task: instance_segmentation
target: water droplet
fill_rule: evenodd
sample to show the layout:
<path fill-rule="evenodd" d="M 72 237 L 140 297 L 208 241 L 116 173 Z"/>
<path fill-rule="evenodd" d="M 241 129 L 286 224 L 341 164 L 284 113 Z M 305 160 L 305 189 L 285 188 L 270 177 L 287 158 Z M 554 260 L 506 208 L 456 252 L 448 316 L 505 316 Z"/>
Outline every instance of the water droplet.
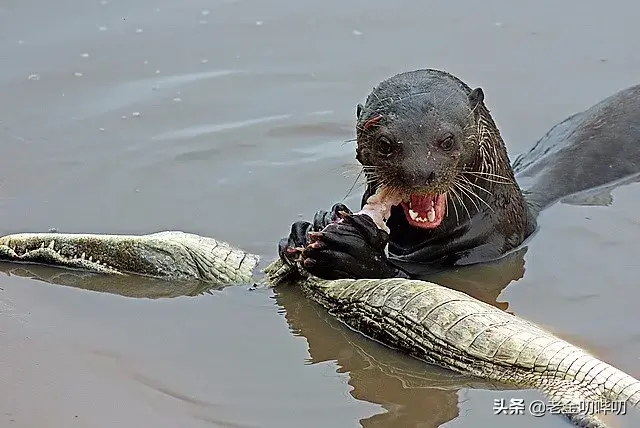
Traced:
<path fill-rule="evenodd" d="M 138 28 L 134 31 L 137 33 L 142 33 L 143 31 L 143 29 L 139 28 Z"/>
<path fill-rule="evenodd" d="M 177 97 L 172 100 L 175 102 L 180 102 L 183 100 L 179 97 Z"/>
<path fill-rule="evenodd" d="M 105 128 L 101 128 L 103 127 L 99 128 L 99 131 L 104 132 L 105 130 Z"/>
<path fill-rule="evenodd" d="M 503 27 L 503 23 L 501 22 L 496 22 L 495 25 L 497 27 Z"/>
<path fill-rule="evenodd" d="M 122 120 L 126 120 L 128 118 L 124 115 L 122 116 L 121 117 Z"/>
<path fill-rule="evenodd" d="M 82 53 L 81 56 L 83 58 L 88 58 L 89 56 L 89 54 L 87 53 Z"/>
<path fill-rule="evenodd" d="M 148 61 L 146 59 L 144 62 L 144 65 L 148 65 Z"/>
<path fill-rule="evenodd" d="M 139 112 L 133 112 L 132 115 L 134 117 L 138 117 L 142 114 Z"/>
<path fill-rule="evenodd" d="M 98 27 L 99 31 L 107 31 L 108 28 L 105 26 L 100 26 Z"/>
<path fill-rule="evenodd" d="M 202 10 L 201 13 L 202 16 L 206 16 L 210 14 L 210 10 L 204 9 L 206 10 Z"/>
<path fill-rule="evenodd" d="M 24 40 L 18 40 L 18 42 L 17 43 L 21 45 L 25 43 Z"/>
<path fill-rule="evenodd" d="M 207 59 L 201 59 L 200 62 L 201 64 L 205 64 L 209 62 L 209 60 Z"/>
<path fill-rule="evenodd" d="M 263 23 L 263 21 L 256 21 L 255 24 L 257 26 L 261 26 Z"/>
<path fill-rule="evenodd" d="M 40 80 L 40 76 L 37 74 L 32 74 L 28 76 L 28 80 L 33 80 L 35 81 Z"/>
<path fill-rule="evenodd" d="M 156 74 L 160 74 L 160 70 L 159 69 L 155 71 Z"/>
<path fill-rule="evenodd" d="M 82 77 L 83 75 L 83 73 L 81 72 L 74 72 L 74 76 L 78 77 Z"/>
<path fill-rule="evenodd" d="M 361 31 L 357 30 L 353 30 L 352 33 L 353 35 L 358 36 L 362 35 L 363 33 Z"/>

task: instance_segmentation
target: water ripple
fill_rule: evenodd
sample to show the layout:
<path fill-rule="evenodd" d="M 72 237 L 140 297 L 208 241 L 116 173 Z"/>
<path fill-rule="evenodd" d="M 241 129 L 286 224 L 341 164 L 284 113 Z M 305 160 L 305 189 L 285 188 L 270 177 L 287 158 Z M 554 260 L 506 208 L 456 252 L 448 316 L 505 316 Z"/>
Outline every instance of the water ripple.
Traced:
<path fill-rule="evenodd" d="M 163 92 L 158 89 L 174 89 L 190 83 L 242 73 L 242 71 L 236 70 L 213 70 L 210 71 L 175 75 L 171 76 L 147 78 L 110 87 L 105 90 L 96 96 L 91 97 L 92 103 L 89 107 L 85 105 L 82 110 L 84 114 L 80 116 L 75 116 L 81 119 L 110 112 L 158 95 Z"/>
<path fill-rule="evenodd" d="M 214 133 L 241 128 L 263 123 L 287 119 L 293 116 L 290 114 L 283 114 L 281 115 L 268 116 L 260 118 L 215 124 L 208 124 L 191 127 L 158 135 L 153 137 L 152 140 L 161 140 L 186 139 Z"/>

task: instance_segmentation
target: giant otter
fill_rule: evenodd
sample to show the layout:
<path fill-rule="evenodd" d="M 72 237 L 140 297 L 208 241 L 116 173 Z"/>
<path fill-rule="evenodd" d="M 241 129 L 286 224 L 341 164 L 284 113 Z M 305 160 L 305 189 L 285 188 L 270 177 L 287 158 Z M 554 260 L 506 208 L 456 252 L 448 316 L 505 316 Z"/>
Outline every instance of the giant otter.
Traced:
<path fill-rule="evenodd" d="M 330 211 L 318 211 L 312 222 L 300 221 L 292 225 L 290 235 L 279 242 L 279 256 L 288 263 L 298 261 L 312 274 L 325 279 L 348 278 L 422 277 L 426 274 L 458 265 L 465 265 L 495 260 L 519 247 L 536 229 L 536 218 L 540 210 L 562 197 L 619 180 L 640 172 L 640 85 L 619 92 L 583 112 L 574 115 L 557 125 L 528 152 L 511 164 L 503 139 L 484 101 L 482 88 L 472 89 L 458 78 L 446 72 L 432 69 L 423 69 L 397 74 L 380 83 L 369 95 L 364 106 L 358 104 L 356 129 L 357 141 L 356 158 L 361 165 L 367 182 L 361 205 L 379 188 L 388 188 L 401 193 L 403 201 L 392 209 L 387 223 L 389 234 L 378 228 L 367 215 L 354 215 L 344 204 L 335 204 Z M 524 191 L 517 182 L 528 183 Z"/>

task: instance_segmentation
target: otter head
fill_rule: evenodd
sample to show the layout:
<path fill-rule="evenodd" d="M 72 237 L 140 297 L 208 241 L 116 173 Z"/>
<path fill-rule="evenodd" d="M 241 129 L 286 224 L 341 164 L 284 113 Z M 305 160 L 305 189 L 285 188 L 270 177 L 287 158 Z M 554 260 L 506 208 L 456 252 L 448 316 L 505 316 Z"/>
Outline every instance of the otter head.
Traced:
<path fill-rule="evenodd" d="M 397 190 L 403 195 L 402 205 L 409 223 L 414 226 L 429 229 L 438 227 L 446 216 L 447 199 L 466 165 L 475 162 L 479 149 L 478 134 L 479 107 L 483 106 L 484 93 L 480 88 L 472 90 L 458 79 L 444 72 L 433 70 L 419 70 L 393 76 L 377 86 L 369 96 L 364 106 L 358 104 L 357 115 L 357 160 L 362 164 L 369 183 L 375 187 L 384 186 Z"/>

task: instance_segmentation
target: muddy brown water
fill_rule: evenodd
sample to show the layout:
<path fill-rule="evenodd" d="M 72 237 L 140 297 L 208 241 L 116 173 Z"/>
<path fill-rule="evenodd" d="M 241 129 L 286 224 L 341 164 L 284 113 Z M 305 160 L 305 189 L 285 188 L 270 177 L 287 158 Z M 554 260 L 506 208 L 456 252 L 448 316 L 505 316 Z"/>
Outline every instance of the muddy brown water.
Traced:
<path fill-rule="evenodd" d="M 355 179 L 353 132 L 355 107 L 377 82 L 396 72 L 423 67 L 443 68 L 483 90 L 513 156 L 528 148 L 556 122 L 639 80 L 637 5 L 632 1 L 501 2 L 369 1 L 144 1 L 10 0 L 0 4 L 0 233 L 54 229 L 67 232 L 142 233 L 176 228 L 223 239 L 270 259 L 291 222 L 341 201 Z M 543 396 L 533 391 L 507 391 L 419 363 L 358 336 L 292 289 L 248 291 L 247 287 L 230 287 L 199 296 L 197 288 L 134 280 L 124 284 L 79 279 L 57 270 L 3 264 L 0 279 L 0 425 L 10 427 L 152 427 L 514 427 L 565 427 L 567 422 L 556 416 L 493 416 L 494 399 L 522 398 L 528 403 Z M 639 185 L 631 184 L 586 201 L 558 204 L 542 213 L 540 230 L 525 250 L 497 265 L 450 273 L 438 279 L 538 323 L 638 377 L 640 341 L 636 255 L 640 249 Z M 640 416 L 634 413 L 613 419 L 618 427 L 638 426 Z M 349 206 L 357 207 L 360 188 L 345 199 Z M 72 285 L 54 285 L 31 277 Z"/>

